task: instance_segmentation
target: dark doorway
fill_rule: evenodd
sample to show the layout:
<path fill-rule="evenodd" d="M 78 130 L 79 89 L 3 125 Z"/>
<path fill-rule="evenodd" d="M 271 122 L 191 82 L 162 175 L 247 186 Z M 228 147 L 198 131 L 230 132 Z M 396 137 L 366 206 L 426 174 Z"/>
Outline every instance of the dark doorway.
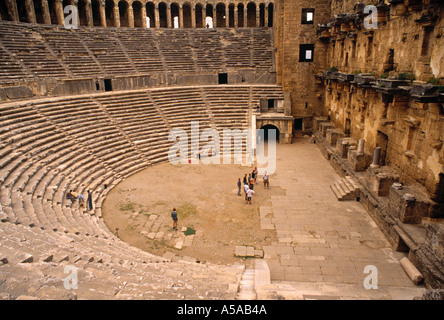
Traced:
<path fill-rule="evenodd" d="M 345 128 L 344 132 L 346 136 L 350 136 L 351 132 L 351 121 L 348 117 L 347 119 L 346 117 Z"/>
<path fill-rule="evenodd" d="M 265 126 L 261 127 L 261 130 L 263 130 L 264 140 L 264 142 L 267 142 L 268 141 L 270 136 L 270 132 L 268 131 L 275 130 L 276 142 L 279 142 L 279 137 L 280 133 L 278 128 L 276 126 L 268 124 L 269 125 L 263 125 Z"/>
<path fill-rule="evenodd" d="M 377 133 L 377 142 L 376 146 L 381 148 L 380 160 L 379 165 L 381 166 L 385 166 L 386 164 L 386 160 L 388 141 L 388 136 L 385 134 L 379 131 Z"/>
<path fill-rule="evenodd" d="M 104 79 L 105 92 L 106 91 L 112 91 L 112 84 L 111 79 Z"/>
<path fill-rule="evenodd" d="M 275 106 L 275 100 L 273 99 L 269 99 L 268 102 L 268 110 L 269 110 L 273 111 Z"/>
<path fill-rule="evenodd" d="M 294 129 L 295 131 L 299 131 L 303 130 L 303 119 L 294 119 Z"/>
<path fill-rule="evenodd" d="M 218 76 L 218 83 L 221 84 L 228 84 L 228 74 L 226 73 L 219 73 Z"/>

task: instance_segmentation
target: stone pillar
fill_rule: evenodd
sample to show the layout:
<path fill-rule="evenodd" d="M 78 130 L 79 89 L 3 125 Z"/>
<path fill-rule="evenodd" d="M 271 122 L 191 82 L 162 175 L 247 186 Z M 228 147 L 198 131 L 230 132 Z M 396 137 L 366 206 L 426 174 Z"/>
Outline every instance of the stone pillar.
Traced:
<path fill-rule="evenodd" d="M 80 0 L 73 0 L 73 5 L 75 6 L 77 15 L 76 19 L 77 19 L 78 26 L 80 26 L 80 16 L 78 8 L 78 1 Z"/>
<path fill-rule="evenodd" d="M 257 6 L 256 4 L 256 23 L 255 27 L 259 27 L 260 25 L 260 6 Z"/>
<path fill-rule="evenodd" d="M 377 147 L 374 149 L 373 160 L 372 165 L 370 166 L 374 167 L 378 167 L 379 166 L 381 150 L 381 147 Z"/>
<path fill-rule="evenodd" d="M 244 6 L 243 11 L 244 24 L 244 28 L 246 28 L 248 25 L 248 10 L 247 6 Z"/>
<path fill-rule="evenodd" d="M 170 28 L 171 26 L 171 6 L 169 3 L 167 6 L 167 26 L 165 27 Z"/>
<path fill-rule="evenodd" d="M 229 6 L 227 2 L 225 5 L 225 27 L 229 27 Z"/>
<path fill-rule="evenodd" d="M 264 27 L 268 27 L 268 20 L 269 8 L 269 4 L 265 6 L 264 11 Z"/>
<path fill-rule="evenodd" d="M 100 10 L 100 26 L 102 27 L 106 27 L 107 25 L 106 17 L 105 6 L 106 1 L 105 0 L 101 0 L 100 3 L 99 12 Z"/>
<path fill-rule="evenodd" d="M 160 27 L 160 19 L 159 10 L 159 6 L 157 3 L 154 7 L 154 13 L 155 27 L 158 28 Z"/>
<path fill-rule="evenodd" d="M 114 27 L 120 27 L 120 15 L 118 3 L 117 5 L 115 2 L 113 15 L 114 21 Z"/>
<path fill-rule="evenodd" d="M 26 0 L 25 3 L 26 10 L 28 22 L 31 23 L 37 23 L 34 6 L 34 4 L 32 0 Z"/>
<path fill-rule="evenodd" d="M 87 26 L 92 27 L 90 26 L 94 26 L 93 16 L 92 9 L 92 2 L 91 0 L 87 0 L 85 9 L 86 11 Z"/>
<path fill-rule="evenodd" d="M 146 5 L 143 4 L 141 10 L 142 22 L 142 26 L 143 28 L 147 28 L 147 18 Z"/>
<path fill-rule="evenodd" d="M 128 7 L 127 15 L 128 23 L 128 27 L 133 28 L 134 28 L 134 12 L 133 8 L 131 4 L 129 4 Z"/>
<path fill-rule="evenodd" d="M 359 140 L 358 149 L 358 153 L 363 154 L 364 152 L 365 143 L 365 139 L 361 139 Z"/>
<path fill-rule="evenodd" d="M 237 4 L 235 4 L 234 9 L 234 28 L 237 28 L 238 26 L 238 8 Z"/>
<path fill-rule="evenodd" d="M 179 28 L 182 29 L 183 27 L 183 23 L 184 19 L 183 14 L 183 6 L 181 3 L 179 6 Z"/>
<path fill-rule="evenodd" d="M 213 8 L 213 28 L 217 28 L 217 16 L 216 5 L 214 5 Z"/>
<path fill-rule="evenodd" d="M 194 5 L 191 9 L 191 26 L 192 28 L 196 28 L 196 9 Z"/>
<path fill-rule="evenodd" d="M 206 28 L 206 20 L 207 16 L 206 11 L 206 5 L 202 10 L 203 26 L 203 28 Z"/>
<path fill-rule="evenodd" d="M 46 24 L 50 25 L 51 24 L 51 20 L 49 8 L 48 3 L 47 1 L 42 1 L 42 7 L 43 11 L 42 15 L 43 23 Z"/>
<path fill-rule="evenodd" d="M 64 18 L 63 5 L 63 1 L 61 0 L 56 0 L 55 3 L 55 8 L 57 20 L 57 24 L 60 25 L 64 25 Z"/>
<path fill-rule="evenodd" d="M 17 7 L 16 2 L 15 0 L 6 0 L 6 6 L 7 4 L 8 11 L 11 17 L 14 22 L 20 22 L 19 15 L 18 16 L 18 11 Z"/>

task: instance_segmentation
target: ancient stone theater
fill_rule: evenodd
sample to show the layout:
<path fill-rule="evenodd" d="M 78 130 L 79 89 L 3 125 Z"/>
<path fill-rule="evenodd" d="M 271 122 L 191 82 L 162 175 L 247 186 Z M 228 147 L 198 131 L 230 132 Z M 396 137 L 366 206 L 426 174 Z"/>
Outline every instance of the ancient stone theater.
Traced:
<path fill-rule="evenodd" d="M 7 0 L 0 0 L 0 300 L 94 299 L 139 300 L 369 300 L 444 300 L 444 1 L 438 0 Z"/>

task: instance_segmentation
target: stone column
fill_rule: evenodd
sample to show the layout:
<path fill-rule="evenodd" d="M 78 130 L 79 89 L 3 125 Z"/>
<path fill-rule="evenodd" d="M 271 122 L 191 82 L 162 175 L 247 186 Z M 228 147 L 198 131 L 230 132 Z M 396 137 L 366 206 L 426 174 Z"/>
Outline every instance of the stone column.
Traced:
<path fill-rule="evenodd" d="M 51 18 L 48 3 L 47 1 L 42 1 L 42 5 L 43 13 L 42 12 L 43 23 L 49 25 L 51 24 Z"/>
<path fill-rule="evenodd" d="M 235 4 L 234 9 L 234 28 L 237 28 L 238 26 L 238 8 L 237 4 Z"/>
<path fill-rule="evenodd" d="M 165 27 L 170 28 L 172 23 L 171 18 L 171 6 L 169 3 L 167 6 L 167 26 Z"/>
<path fill-rule="evenodd" d="M 206 5 L 202 10 L 203 27 L 204 28 L 206 28 L 206 20 L 207 16 L 206 11 Z"/>
<path fill-rule="evenodd" d="M 26 0 L 25 3 L 26 10 L 28 22 L 30 23 L 34 23 L 35 24 L 37 22 L 35 13 L 34 4 L 32 0 Z"/>
<path fill-rule="evenodd" d="M 100 26 L 102 27 L 106 27 L 107 25 L 106 17 L 105 6 L 106 2 L 105 0 L 101 0 L 100 3 L 99 12 L 100 10 Z"/>
<path fill-rule="evenodd" d="M 217 15 L 216 6 L 215 4 L 213 7 L 213 28 L 217 28 L 217 17 L 216 19 Z"/>
<path fill-rule="evenodd" d="M 113 16 L 114 20 L 114 27 L 120 27 L 120 14 L 118 4 L 115 3 L 114 8 Z"/>
<path fill-rule="evenodd" d="M 269 11 L 268 7 L 269 9 L 269 4 L 265 6 L 264 11 L 264 27 L 268 27 L 268 17 Z"/>
<path fill-rule="evenodd" d="M 78 26 L 80 26 L 80 16 L 78 8 L 78 1 L 80 0 L 73 0 L 73 5 L 75 6 L 77 15 L 76 19 L 77 19 Z"/>
<path fill-rule="evenodd" d="M 154 13 L 155 27 L 158 28 L 160 27 L 160 19 L 159 10 L 159 6 L 157 3 L 154 7 Z"/>
<path fill-rule="evenodd" d="M 372 165 L 370 166 L 374 167 L 378 167 L 379 166 L 381 150 L 381 147 L 377 147 L 374 149 L 373 160 Z"/>
<path fill-rule="evenodd" d="M 57 24 L 60 25 L 64 25 L 64 18 L 63 5 L 63 1 L 61 0 L 56 0 L 55 3 L 55 8 L 57 20 Z"/>
<path fill-rule="evenodd" d="M 91 0 L 87 0 L 85 9 L 86 11 L 87 26 L 92 27 L 90 26 L 94 26 L 93 16 L 92 9 L 92 2 Z"/>
<path fill-rule="evenodd" d="M 129 4 L 128 7 L 127 15 L 128 23 L 128 27 L 133 28 L 134 28 L 134 12 L 133 8 L 131 4 Z"/>
<path fill-rule="evenodd" d="M 18 11 L 17 7 L 16 2 L 15 0 L 6 0 L 6 5 L 8 9 L 8 12 L 14 22 L 20 22 L 19 15 L 18 16 Z"/>
<path fill-rule="evenodd" d="M 359 140 L 358 149 L 358 153 L 363 154 L 364 154 L 365 140 L 366 139 L 361 139 Z"/>
<path fill-rule="evenodd" d="M 244 5 L 243 10 L 244 26 L 245 29 L 248 25 L 248 9 L 246 5 Z"/>
<path fill-rule="evenodd" d="M 196 9 L 194 5 L 191 10 L 191 26 L 192 28 L 196 28 Z"/>
<path fill-rule="evenodd" d="M 142 22 L 142 26 L 143 28 L 147 28 L 147 17 L 146 6 L 147 5 L 143 4 L 141 10 Z M 152 23 L 152 21 L 149 22 Z"/>
<path fill-rule="evenodd" d="M 255 5 L 256 7 L 256 23 L 255 27 L 259 27 L 260 25 L 260 6 Z"/>
<path fill-rule="evenodd" d="M 184 26 L 183 23 L 184 19 L 183 14 L 183 6 L 181 3 L 179 6 L 179 27 L 181 30 Z"/>

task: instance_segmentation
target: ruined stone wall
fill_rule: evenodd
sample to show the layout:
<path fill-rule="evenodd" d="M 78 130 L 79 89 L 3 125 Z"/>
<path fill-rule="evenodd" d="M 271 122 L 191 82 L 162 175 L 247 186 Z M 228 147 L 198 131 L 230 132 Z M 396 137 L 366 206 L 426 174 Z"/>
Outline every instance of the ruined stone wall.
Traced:
<path fill-rule="evenodd" d="M 297 118 L 308 118 L 322 113 L 323 103 L 321 96 L 317 95 L 316 84 L 313 80 L 317 70 L 325 68 L 325 60 L 326 46 L 316 36 L 316 25 L 328 22 L 330 18 L 330 8 L 327 0 L 311 0 L 313 1 L 304 0 L 298 1 L 286 0 L 275 1 L 276 9 L 276 22 L 274 31 L 276 51 L 277 81 L 278 85 L 282 85 L 285 92 L 289 92 L 292 108 L 292 115 Z M 309 44 L 314 45 L 313 61 L 309 62 L 300 62 L 300 45 Z M 314 20 L 312 24 L 302 24 L 303 9 L 314 9 Z M 306 127 L 311 125 L 307 121 Z"/>
<path fill-rule="evenodd" d="M 417 182 L 425 187 L 433 199 L 443 203 L 442 189 L 444 166 L 444 114 L 442 94 L 444 82 L 444 5 L 431 1 L 418 1 L 422 5 L 404 6 L 404 2 L 391 6 L 385 7 L 387 11 L 379 17 L 377 29 L 365 29 L 355 16 L 341 16 L 332 20 L 330 25 L 324 29 L 323 35 L 318 31 L 318 36 L 328 43 L 327 70 L 337 71 L 343 76 L 335 80 L 328 80 L 332 76 L 327 76 L 325 91 L 325 116 L 330 116 L 335 125 L 357 140 L 363 138 L 366 142 L 366 151 L 372 154 L 375 147 L 382 147 L 382 164 L 391 166 L 398 171 L 402 182 L 408 184 Z M 428 100 L 421 96 L 413 96 L 415 86 L 433 89 L 433 96 Z M 370 74 L 372 81 L 367 85 L 360 85 L 346 79 L 352 79 L 357 75 Z M 338 9 L 349 7 L 349 1 L 333 1 L 331 11 L 339 14 Z M 398 83 L 389 79 L 403 79 L 398 88 L 390 89 L 391 82 Z M 429 81 L 429 87 L 423 85 Z"/>

